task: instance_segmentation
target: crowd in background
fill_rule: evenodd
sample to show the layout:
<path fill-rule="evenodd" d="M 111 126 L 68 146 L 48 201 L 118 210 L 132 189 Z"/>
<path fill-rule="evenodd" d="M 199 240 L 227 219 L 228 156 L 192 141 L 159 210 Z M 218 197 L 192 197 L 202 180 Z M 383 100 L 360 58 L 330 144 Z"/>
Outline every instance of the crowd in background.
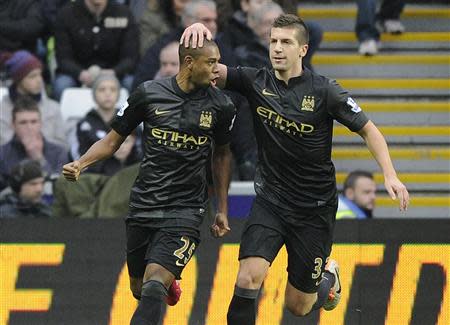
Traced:
<path fill-rule="evenodd" d="M 236 0 L 232 1 L 218 0 L 75 0 L 0 0 L 0 68 L 1 88 L 8 90 L 0 94 L 1 103 L 0 128 L 0 217 L 27 216 L 49 216 L 52 212 L 48 206 L 53 205 L 53 212 L 61 216 L 86 214 L 112 216 L 123 211 L 110 209 L 101 200 L 109 195 L 117 195 L 117 202 L 127 201 L 127 191 L 117 191 L 117 184 L 122 184 L 137 172 L 136 165 L 142 157 L 139 128 L 128 138 L 114 156 L 90 168 L 80 187 L 72 189 L 57 179 L 63 164 L 80 156 L 94 143 L 106 135 L 118 108 L 120 89 L 125 88 L 129 93 L 143 81 L 174 76 L 178 71 L 178 42 L 185 27 L 195 22 L 202 22 L 212 33 L 220 49 L 222 62 L 230 66 L 270 67 L 268 47 L 272 21 L 282 13 L 297 13 L 298 0 Z M 356 31 L 360 43 L 359 52 L 364 55 L 377 54 L 380 31 L 400 34 L 405 29 L 398 19 L 405 1 L 384 1 L 377 15 L 375 0 L 357 0 L 358 12 Z M 228 92 L 238 109 L 231 145 L 235 160 L 235 180 L 253 180 L 257 150 L 253 133 L 251 116 L 246 99 L 236 93 Z M 59 102 L 69 87 L 90 87 L 95 104 L 87 114 L 70 127 L 63 118 Z M 307 20 L 310 36 L 309 52 L 304 61 L 305 66 L 312 70 L 311 58 L 319 48 L 323 32 L 319 24 Z M 72 202 L 69 197 L 75 195 L 85 195 L 85 199 Z"/>

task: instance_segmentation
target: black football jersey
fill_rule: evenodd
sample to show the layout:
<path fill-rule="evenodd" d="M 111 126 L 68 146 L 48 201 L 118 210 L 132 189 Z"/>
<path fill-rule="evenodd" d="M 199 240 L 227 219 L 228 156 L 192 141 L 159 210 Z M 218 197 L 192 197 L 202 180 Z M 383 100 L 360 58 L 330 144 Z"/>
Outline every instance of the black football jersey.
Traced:
<path fill-rule="evenodd" d="M 226 89 L 237 91 L 247 97 L 253 114 L 254 126 L 258 148 L 258 164 L 255 179 L 255 189 L 257 194 L 272 203 L 289 209 L 312 208 L 335 204 L 337 195 L 334 166 L 331 160 L 333 120 L 338 121 L 353 131 L 359 131 L 368 121 L 367 117 L 347 92 L 334 81 L 305 69 L 301 76 L 290 79 L 287 85 L 283 80 L 277 79 L 273 70 L 237 67 L 239 68 L 228 68 Z"/>
<path fill-rule="evenodd" d="M 164 215 L 150 212 L 162 209 L 195 208 L 204 209 L 207 199 L 206 164 L 210 162 L 211 151 L 214 145 L 223 145 L 229 143 L 232 125 L 235 114 L 235 109 L 230 99 L 219 89 L 211 86 L 204 89 L 199 89 L 191 93 L 185 93 L 179 88 L 175 77 L 167 79 L 148 81 L 140 85 L 129 97 L 126 105 L 121 108 L 112 124 L 112 128 L 122 136 L 126 136 L 143 121 L 143 144 L 144 155 L 137 178 L 132 188 L 130 199 L 130 218 L 152 217 Z"/>

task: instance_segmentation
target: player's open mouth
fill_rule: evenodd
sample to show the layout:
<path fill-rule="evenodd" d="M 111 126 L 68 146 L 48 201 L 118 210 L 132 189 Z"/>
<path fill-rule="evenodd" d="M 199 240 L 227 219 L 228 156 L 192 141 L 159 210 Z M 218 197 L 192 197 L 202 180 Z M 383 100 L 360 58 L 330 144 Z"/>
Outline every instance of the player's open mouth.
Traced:
<path fill-rule="evenodd" d="M 210 81 L 210 82 L 212 86 L 216 86 L 218 77 L 215 78 Z"/>

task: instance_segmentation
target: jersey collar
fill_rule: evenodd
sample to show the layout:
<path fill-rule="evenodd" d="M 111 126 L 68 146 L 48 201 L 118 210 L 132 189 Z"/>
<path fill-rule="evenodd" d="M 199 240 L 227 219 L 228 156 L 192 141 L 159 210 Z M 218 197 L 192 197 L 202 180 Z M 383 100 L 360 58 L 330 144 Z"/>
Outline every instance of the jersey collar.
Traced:
<path fill-rule="evenodd" d="M 289 79 L 287 84 L 283 81 L 277 78 L 275 74 L 275 72 L 272 68 L 271 72 L 273 75 L 278 84 L 279 84 L 286 88 L 290 88 L 302 83 L 310 79 L 311 73 L 309 69 L 304 66 L 303 67 L 302 73 L 300 76 L 294 77 Z"/>
<path fill-rule="evenodd" d="M 189 93 L 185 93 L 179 86 L 176 80 L 176 76 L 175 76 L 171 78 L 172 85 L 175 92 L 182 97 L 193 98 L 204 97 L 206 94 L 208 88 L 204 89 L 200 89 L 202 88 L 193 91 Z"/>

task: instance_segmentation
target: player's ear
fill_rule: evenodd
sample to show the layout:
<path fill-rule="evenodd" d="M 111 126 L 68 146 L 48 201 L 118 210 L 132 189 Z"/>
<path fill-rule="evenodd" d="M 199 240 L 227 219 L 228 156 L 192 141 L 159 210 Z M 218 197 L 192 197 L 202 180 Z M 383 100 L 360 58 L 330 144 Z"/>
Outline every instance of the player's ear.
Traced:
<path fill-rule="evenodd" d="M 300 57 L 304 58 L 306 55 L 309 47 L 308 44 L 302 44 L 304 45 L 300 45 L 299 54 Z"/>
<path fill-rule="evenodd" d="M 185 55 L 184 62 L 185 66 L 190 70 L 192 70 L 193 64 L 194 61 L 192 56 L 188 55 L 186 57 Z"/>

